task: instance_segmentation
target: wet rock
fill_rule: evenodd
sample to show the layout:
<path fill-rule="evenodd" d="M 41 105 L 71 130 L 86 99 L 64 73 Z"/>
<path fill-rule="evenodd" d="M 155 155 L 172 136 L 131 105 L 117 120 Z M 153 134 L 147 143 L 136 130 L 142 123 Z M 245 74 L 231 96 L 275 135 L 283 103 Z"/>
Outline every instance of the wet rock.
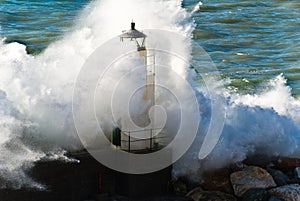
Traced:
<path fill-rule="evenodd" d="M 268 199 L 268 194 L 267 190 L 263 189 L 250 189 L 246 191 L 243 195 L 242 201 L 267 201 Z"/>
<path fill-rule="evenodd" d="M 193 199 L 194 201 L 196 199 L 198 194 L 202 193 L 204 190 L 203 191 L 202 187 L 199 187 L 195 188 L 186 194 L 186 196 Z"/>
<path fill-rule="evenodd" d="M 277 197 L 285 201 L 299 201 L 300 199 L 300 185 L 298 184 L 289 184 L 291 185 L 287 185 L 279 187 L 269 190 L 269 194 Z"/>
<path fill-rule="evenodd" d="M 112 196 L 111 196 L 108 201 L 193 201 L 192 199 L 185 196 L 172 195 L 158 196 L 151 197 L 137 198 L 132 198 L 116 195 Z M 102 199 L 95 199 L 98 201 L 102 201 Z"/>
<path fill-rule="evenodd" d="M 296 179 L 300 179 L 300 167 L 296 167 L 294 170 L 294 174 Z"/>
<path fill-rule="evenodd" d="M 268 168 L 266 169 L 273 178 L 275 182 L 278 185 L 276 186 L 281 186 L 286 185 L 290 183 L 290 180 L 288 176 L 282 172 L 282 171 L 270 168 Z"/>
<path fill-rule="evenodd" d="M 174 193 L 178 195 L 182 194 L 186 194 L 187 192 L 187 187 L 185 183 L 185 182 L 180 179 L 177 180 L 172 182 L 172 185 Z"/>
<path fill-rule="evenodd" d="M 285 171 L 295 171 L 293 170 L 297 167 L 300 167 L 300 159 L 298 158 L 281 157 L 280 157 L 276 160 L 275 165 L 275 167 L 278 169 Z"/>
<path fill-rule="evenodd" d="M 233 196 L 232 195 L 217 191 L 205 191 L 201 189 L 203 188 L 195 188 L 187 194 L 187 196 L 195 201 L 237 201 L 237 199 Z"/>
<path fill-rule="evenodd" d="M 143 198 L 137 199 L 134 201 L 193 201 L 192 199 L 184 196 L 178 196 L 171 195 L 167 196 L 159 196 L 155 197 Z M 129 199 L 129 201 L 133 201 L 135 199 L 130 198 L 132 199 Z"/>
<path fill-rule="evenodd" d="M 269 201 L 285 201 L 275 196 L 271 196 L 268 200 Z"/>
<path fill-rule="evenodd" d="M 237 162 L 232 164 L 229 166 L 231 172 L 241 171 L 242 170 L 246 167 L 248 166 L 246 165 L 242 162 Z"/>
<path fill-rule="evenodd" d="M 236 196 L 241 197 L 248 190 L 254 188 L 260 188 L 267 189 L 265 188 L 275 187 L 276 185 L 271 175 L 265 170 L 259 167 L 254 166 L 250 166 L 245 168 L 241 171 L 235 172 L 230 175 L 230 179 Z"/>
<path fill-rule="evenodd" d="M 230 178 L 230 169 L 228 168 L 223 168 L 221 169 L 209 172 L 206 172 L 203 176 L 204 181 L 201 185 L 201 186 L 204 190 L 213 191 L 219 191 L 231 194 L 233 194 L 233 189 L 231 185 Z"/>

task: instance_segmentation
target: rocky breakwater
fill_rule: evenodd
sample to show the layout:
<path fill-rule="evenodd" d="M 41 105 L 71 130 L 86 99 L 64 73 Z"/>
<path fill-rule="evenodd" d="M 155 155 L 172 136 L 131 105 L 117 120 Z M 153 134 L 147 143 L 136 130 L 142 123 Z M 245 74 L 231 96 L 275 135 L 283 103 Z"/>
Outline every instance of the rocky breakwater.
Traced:
<path fill-rule="evenodd" d="M 220 169 L 204 173 L 201 177 L 203 178 L 204 182 L 195 187 L 185 180 L 177 181 L 177 185 L 179 182 L 181 188 L 173 188 L 176 190 L 181 189 L 176 193 L 186 193 L 186 197 L 195 201 L 300 201 L 300 159 L 296 158 L 280 157 L 271 159 L 266 157 L 264 159 L 260 156 L 255 156 L 239 163 L 230 165 L 230 166 Z M 173 184 L 176 186 L 176 182 Z"/>

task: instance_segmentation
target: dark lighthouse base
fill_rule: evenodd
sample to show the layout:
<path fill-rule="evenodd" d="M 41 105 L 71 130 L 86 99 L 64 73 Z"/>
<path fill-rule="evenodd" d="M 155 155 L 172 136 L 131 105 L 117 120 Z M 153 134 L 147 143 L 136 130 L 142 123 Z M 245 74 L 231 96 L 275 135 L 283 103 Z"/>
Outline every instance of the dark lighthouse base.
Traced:
<path fill-rule="evenodd" d="M 162 170 L 152 173 L 140 175 L 134 175 L 122 173 L 112 170 L 102 165 L 86 152 L 82 152 L 71 155 L 80 160 L 80 163 L 66 163 L 58 161 L 38 162 L 29 174 L 34 180 L 47 186 L 47 190 L 25 189 L 16 190 L 0 189 L 0 201 L 70 201 L 99 200 L 108 200 L 108 196 L 120 195 L 134 199 L 163 195 L 167 194 L 170 189 L 171 172 L 172 168 L 171 166 Z"/>

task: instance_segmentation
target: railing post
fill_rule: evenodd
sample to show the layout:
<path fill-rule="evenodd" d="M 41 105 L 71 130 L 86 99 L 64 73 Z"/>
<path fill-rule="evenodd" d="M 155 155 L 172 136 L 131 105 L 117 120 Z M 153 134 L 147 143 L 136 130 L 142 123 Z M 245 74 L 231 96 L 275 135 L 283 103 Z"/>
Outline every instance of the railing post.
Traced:
<path fill-rule="evenodd" d="M 128 152 L 130 152 L 130 130 L 128 133 Z"/>
<path fill-rule="evenodd" d="M 150 129 L 150 151 L 152 151 L 152 129 Z"/>

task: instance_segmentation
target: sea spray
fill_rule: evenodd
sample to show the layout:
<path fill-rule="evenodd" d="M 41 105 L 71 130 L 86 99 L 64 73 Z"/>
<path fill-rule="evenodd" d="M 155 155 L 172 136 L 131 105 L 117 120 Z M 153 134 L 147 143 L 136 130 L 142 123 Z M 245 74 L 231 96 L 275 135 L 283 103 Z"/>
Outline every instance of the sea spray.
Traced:
<path fill-rule="evenodd" d="M 203 160 L 199 160 L 197 153 L 201 145 L 204 132 L 201 128 L 193 145 L 183 158 L 178 161 L 175 165 L 173 171 L 175 177 L 185 176 L 190 179 L 197 182 L 201 181 L 201 174 L 207 170 L 222 168 L 233 163 L 243 161 L 248 156 L 259 154 L 267 156 L 289 156 L 300 157 L 300 151 L 299 147 L 300 137 L 300 131 L 297 111 L 299 111 L 299 101 L 291 96 L 290 88 L 286 85 L 286 81 L 281 74 L 264 85 L 261 93 L 252 95 L 240 95 L 235 92 L 228 91 L 223 94 L 226 98 L 226 118 L 224 127 L 219 141 L 210 155 Z M 209 107 L 209 98 L 204 95 L 199 99 L 202 110 L 202 116 L 209 117 L 210 113 Z M 200 124 L 200 128 L 207 126 L 207 121 L 205 117 Z"/>
<path fill-rule="evenodd" d="M 182 9 L 180 1 L 162 1 L 158 0 L 148 1 L 135 1 L 131 0 L 119 1 L 104 0 L 90 3 L 82 13 L 72 32 L 66 34 L 64 38 L 51 44 L 41 54 L 33 56 L 26 53 L 26 46 L 17 42 L 5 44 L 0 43 L 0 89 L 2 95 L 0 99 L 1 110 L 5 111 L 1 116 L 1 157 L 1 161 L 7 161 L 0 164 L 0 172 L 2 187 L 20 188 L 24 186 L 29 187 L 38 187 L 39 184 L 29 178 L 26 174 L 26 170 L 32 166 L 34 162 L 45 158 L 60 159 L 65 157 L 52 157 L 58 155 L 55 150 L 63 148 L 70 151 L 79 150 L 83 148 L 77 137 L 72 117 L 72 93 L 76 77 L 85 60 L 96 48 L 109 39 L 118 35 L 123 30 L 127 29 L 130 21 L 134 19 L 139 29 L 152 29 L 156 28 L 174 31 L 182 35 L 190 37 L 193 26 L 188 20 L 189 14 Z"/>

